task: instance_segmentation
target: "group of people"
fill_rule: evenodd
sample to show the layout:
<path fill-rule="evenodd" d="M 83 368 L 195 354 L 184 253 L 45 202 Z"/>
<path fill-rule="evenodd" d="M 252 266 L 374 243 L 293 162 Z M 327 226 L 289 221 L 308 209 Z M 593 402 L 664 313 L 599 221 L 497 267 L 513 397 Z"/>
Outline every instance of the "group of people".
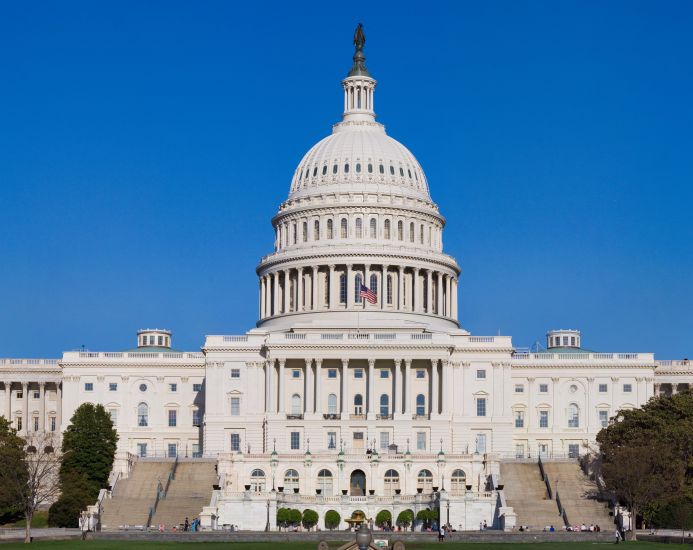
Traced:
<path fill-rule="evenodd" d="M 438 540 L 439 542 L 443 542 L 445 541 L 445 537 L 453 531 L 452 526 L 448 523 L 444 524 L 441 524 L 438 530 Z"/>
<path fill-rule="evenodd" d="M 584 523 L 580 524 L 582 525 L 568 526 L 566 527 L 566 531 L 579 532 L 601 532 L 601 527 L 596 524 L 591 524 L 588 526 Z"/>
<path fill-rule="evenodd" d="M 195 532 L 200 530 L 200 519 L 195 517 L 191 523 L 187 516 L 184 521 L 180 526 L 176 525 L 172 526 L 172 531 L 176 532 L 180 530 L 186 532 L 188 531 Z M 158 527 L 159 532 L 165 532 L 165 526 L 162 522 Z"/>

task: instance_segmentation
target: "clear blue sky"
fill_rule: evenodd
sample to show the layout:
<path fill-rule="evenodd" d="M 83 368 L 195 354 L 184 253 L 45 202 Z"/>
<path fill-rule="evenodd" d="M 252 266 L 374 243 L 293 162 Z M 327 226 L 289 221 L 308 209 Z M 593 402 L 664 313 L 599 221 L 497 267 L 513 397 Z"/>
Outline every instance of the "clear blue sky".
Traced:
<path fill-rule="evenodd" d="M 581 328 L 585 347 L 606 351 L 653 351 L 661 358 L 693 357 L 693 3 L 689 1 L 509 2 L 331 3 L 269 2 L 4 2 L 0 7 L 0 356 L 54 356 L 83 345 L 95 350 L 132 348 L 136 329 L 153 325 L 173 329 L 176 348 L 199 349 L 205 334 L 245 332 L 257 321 L 257 261 L 272 248 L 271 217 L 287 194 L 292 174 L 303 153 L 338 121 L 343 103 L 339 82 L 351 65 L 353 27 L 360 20 L 365 24 L 367 65 L 378 81 L 375 106 L 380 121 L 417 156 L 427 174 L 433 197 L 446 217 L 445 247 L 461 264 L 460 315 L 464 327 L 477 334 L 511 334 L 517 346 L 529 346 L 552 327 Z"/>

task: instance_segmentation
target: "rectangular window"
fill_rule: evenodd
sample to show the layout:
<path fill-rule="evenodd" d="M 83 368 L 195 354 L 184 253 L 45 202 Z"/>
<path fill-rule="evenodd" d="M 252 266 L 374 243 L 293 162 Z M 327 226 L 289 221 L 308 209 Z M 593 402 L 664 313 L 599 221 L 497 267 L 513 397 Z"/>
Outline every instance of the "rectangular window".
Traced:
<path fill-rule="evenodd" d="M 524 385 L 522 384 L 515 384 L 515 385 L 514 389 L 515 393 L 524 393 Z"/>
<path fill-rule="evenodd" d="M 573 335 L 571 338 L 571 346 L 575 346 L 576 344 L 576 339 Z"/>
<path fill-rule="evenodd" d="M 138 456 L 143 458 L 147 456 L 147 443 L 137 443 L 137 452 Z"/>
<path fill-rule="evenodd" d="M 50 430 L 51 432 L 55 432 L 57 428 L 56 423 L 56 417 L 50 417 L 49 420 L 50 426 Z"/>
<path fill-rule="evenodd" d="M 230 436 L 231 452 L 240 452 L 240 434 L 236 433 L 231 433 Z"/>
<path fill-rule="evenodd" d="M 327 432 L 327 448 L 331 450 L 336 448 L 336 446 L 337 432 Z"/>
<path fill-rule="evenodd" d="M 571 458 L 578 458 L 579 456 L 579 444 L 569 444 L 568 447 L 568 457 Z"/>
<path fill-rule="evenodd" d="M 21 431 L 23 427 L 22 421 L 22 417 L 17 417 L 16 420 L 17 427 L 17 431 Z"/>
<path fill-rule="evenodd" d="M 388 369 L 380 369 L 380 377 L 381 379 L 385 379 L 389 378 L 389 374 L 390 374 Z"/>
<path fill-rule="evenodd" d="M 293 450 L 298 450 L 300 447 L 300 433 L 295 431 L 290 433 L 290 448 Z"/>
<path fill-rule="evenodd" d="M 632 384 L 623 384 L 623 392 L 626 393 L 631 393 L 632 391 Z"/>
<path fill-rule="evenodd" d="M 192 414 L 192 425 L 195 427 L 199 427 L 201 423 L 201 417 L 199 409 L 193 409 Z"/>
<path fill-rule="evenodd" d="M 171 427 L 176 427 L 177 423 L 177 412 L 175 409 L 172 409 L 168 410 L 168 426 Z"/>
<path fill-rule="evenodd" d="M 194 383 L 193 386 L 193 391 L 196 392 L 201 392 L 202 390 L 202 384 L 200 383 Z"/>
<path fill-rule="evenodd" d="M 476 372 L 476 376 L 478 380 L 486 379 L 486 370 L 484 369 L 478 369 Z"/>
<path fill-rule="evenodd" d="M 23 392 L 21 391 L 17 391 L 16 396 L 17 399 L 22 399 L 23 397 Z"/>
<path fill-rule="evenodd" d="M 157 336 L 158 346 L 162 346 L 163 344 L 163 336 Z"/>
<path fill-rule="evenodd" d="M 170 458 L 175 458 L 177 455 L 177 444 L 173 443 L 169 443 L 167 447 L 167 456 Z"/>
<path fill-rule="evenodd" d="M 354 372 L 354 378 L 357 379 L 362 379 L 364 374 L 364 371 L 361 369 L 355 369 Z"/>
<path fill-rule="evenodd" d="M 549 426 L 549 412 L 547 411 L 539 411 L 539 427 L 542 428 L 548 428 Z"/>
<path fill-rule="evenodd" d="M 297 379 L 299 379 L 301 376 L 301 370 L 297 369 L 292 369 L 292 378 Z"/>
<path fill-rule="evenodd" d="M 523 458 L 524 456 L 524 444 L 516 444 L 515 447 L 515 457 L 518 458 Z"/>
<path fill-rule="evenodd" d="M 177 392 L 177 383 L 170 383 L 169 386 L 169 391 L 172 392 Z"/>
<path fill-rule="evenodd" d="M 34 431 L 38 431 L 39 429 L 39 419 L 38 417 L 34 417 L 33 420 L 34 427 Z"/>
<path fill-rule="evenodd" d="M 599 421 L 602 428 L 606 428 L 608 425 L 608 411 L 606 410 L 600 410 L 599 413 Z"/>
<path fill-rule="evenodd" d="M 116 383 L 109 383 L 109 391 L 117 391 L 118 387 L 118 384 Z"/>
<path fill-rule="evenodd" d="M 518 428 L 523 428 L 524 426 L 524 411 L 515 411 L 515 427 Z"/>
<path fill-rule="evenodd" d="M 608 390 L 607 384 L 599 384 L 598 387 L 598 391 L 601 393 L 606 393 Z"/>
<path fill-rule="evenodd" d="M 380 449 L 386 451 L 388 450 L 390 443 L 389 432 L 381 432 L 380 435 Z"/>
<path fill-rule="evenodd" d="M 563 346 L 568 346 L 568 342 L 569 340 L 568 336 L 563 336 Z"/>
<path fill-rule="evenodd" d="M 84 387 L 85 391 L 90 392 L 94 391 L 93 390 L 93 384 L 92 382 L 88 382 L 84 384 Z"/>
<path fill-rule="evenodd" d="M 478 417 L 482 417 L 486 416 L 486 398 L 478 398 L 476 404 L 476 409 L 477 415 Z"/>
<path fill-rule="evenodd" d="M 417 432 L 416 436 L 417 446 L 417 450 L 426 450 L 426 432 Z"/>
<path fill-rule="evenodd" d="M 195 458 L 200 458 L 202 457 L 202 453 L 200 449 L 200 444 L 198 443 L 193 443 L 192 446 L 192 457 Z"/>
<path fill-rule="evenodd" d="M 231 369 L 230 374 L 231 378 L 234 379 L 240 378 L 240 369 Z"/>
<path fill-rule="evenodd" d="M 548 393 L 548 384 L 540 384 L 539 387 L 539 392 L 542 393 Z"/>
<path fill-rule="evenodd" d="M 424 379 L 425 377 L 425 370 L 419 369 L 417 369 L 416 372 L 416 378 L 419 379 Z"/>
<path fill-rule="evenodd" d="M 40 397 L 40 392 L 38 391 L 34 391 L 33 394 L 33 399 L 39 399 Z"/>
<path fill-rule="evenodd" d="M 240 398 L 238 397 L 232 397 L 231 400 L 231 414 L 232 416 L 236 416 L 240 415 Z"/>
<path fill-rule="evenodd" d="M 337 377 L 337 370 L 335 369 L 328 369 L 328 378 L 331 379 L 336 379 Z"/>
<path fill-rule="evenodd" d="M 478 434 L 476 437 L 476 452 L 480 454 L 482 454 L 486 453 L 486 434 Z"/>
<path fill-rule="evenodd" d="M 113 426 L 117 426 L 118 418 L 118 410 L 116 409 L 109 409 L 110 416 Z"/>

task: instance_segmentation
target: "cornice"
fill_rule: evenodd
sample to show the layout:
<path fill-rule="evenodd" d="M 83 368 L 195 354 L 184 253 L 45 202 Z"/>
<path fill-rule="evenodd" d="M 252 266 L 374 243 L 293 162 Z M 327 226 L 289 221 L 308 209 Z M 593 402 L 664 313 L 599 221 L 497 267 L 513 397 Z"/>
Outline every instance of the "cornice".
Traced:
<path fill-rule="evenodd" d="M 621 368 L 636 369 L 634 368 L 640 369 L 645 368 L 654 370 L 654 366 L 652 364 L 644 363 L 640 364 L 626 363 L 589 363 L 587 364 L 567 361 L 563 363 L 553 362 L 539 364 L 535 363 L 531 364 L 520 364 L 511 362 L 512 369 L 532 369 L 555 368 L 564 368 L 597 369 L 614 368 L 623 369 Z"/>
<path fill-rule="evenodd" d="M 392 203 L 357 203 L 323 202 L 315 205 L 292 206 L 285 210 L 281 210 L 270 220 L 273 226 L 286 219 L 293 221 L 310 221 L 309 217 L 324 215 L 336 215 L 335 211 L 347 214 L 371 214 L 375 213 L 384 214 L 401 212 L 400 216 L 411 218 L 412 211 L 428 221 L 440 224 L 441 230 L 445 225 L 445 219 L 436 209 Z"/>

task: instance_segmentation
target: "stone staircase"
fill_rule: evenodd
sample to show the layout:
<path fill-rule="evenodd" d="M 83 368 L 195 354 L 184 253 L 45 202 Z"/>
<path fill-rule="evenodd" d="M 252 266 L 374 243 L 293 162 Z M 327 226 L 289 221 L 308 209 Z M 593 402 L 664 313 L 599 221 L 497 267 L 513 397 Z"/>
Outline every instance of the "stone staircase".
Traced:
<path fill-rule="evenodd" d="M 585 475 L 579 465 L 575 462 L 543 462 L 544 470 L 549 479 L 552 488 L 554 492 L 558 491 L 559 497 L 571 525 L 578 525 L 584 523 L 589 526 L 591 524 L 597 524 L 604 528 L 610 527 L 613 522 L 613 518 L 609 516 L 609 510 L 606 503 L 596 501 L 597 485 Z"/>
<path fill-rule="evenodd" d="M 101 530 L 116 530 L 126 526 L 132 527 L 139 526 L 146 527 L 150 507 L 155 503 L 158 482 L 165 486 L 173 464 L 173 461 L 148 461 L 138 460 L 133 466 L 127 478 L 118 482 L 113 492 L 112 498 L 103 500 L 103 511 L 101 517 Z"/>
<path fill-rule="evenodd" d="M 513 507 L 516 517 L 516 530 L 521 526 L 529 526 L 533 531 L 541 530 L 546 526 L 552 525 L 558 530 L 562 529 L 564 525 L 562 519 L 559 515 L 556 501 L 550 500 L 537 463 L 502 462 L 500 466 L 500 481 L 504 486 L 504 492 L 506 497 L 507 505 Z"/>
<path fill-rule="evenodd" d="M 166 496 L 159 503 L 151 524 L 154 528 L 164 524 L 166 531 L 174 525 L 181 527 L 186 517 L 191 521 L 200 515 L 204 506 L 208 506 L 212 497 L 213 485 L 217 483 L 217 474 L 215 470 L 215 460 L 197 460 L 190 462 L 183 461 L 178 463 L 174 479 L 171 480 Z"/>

